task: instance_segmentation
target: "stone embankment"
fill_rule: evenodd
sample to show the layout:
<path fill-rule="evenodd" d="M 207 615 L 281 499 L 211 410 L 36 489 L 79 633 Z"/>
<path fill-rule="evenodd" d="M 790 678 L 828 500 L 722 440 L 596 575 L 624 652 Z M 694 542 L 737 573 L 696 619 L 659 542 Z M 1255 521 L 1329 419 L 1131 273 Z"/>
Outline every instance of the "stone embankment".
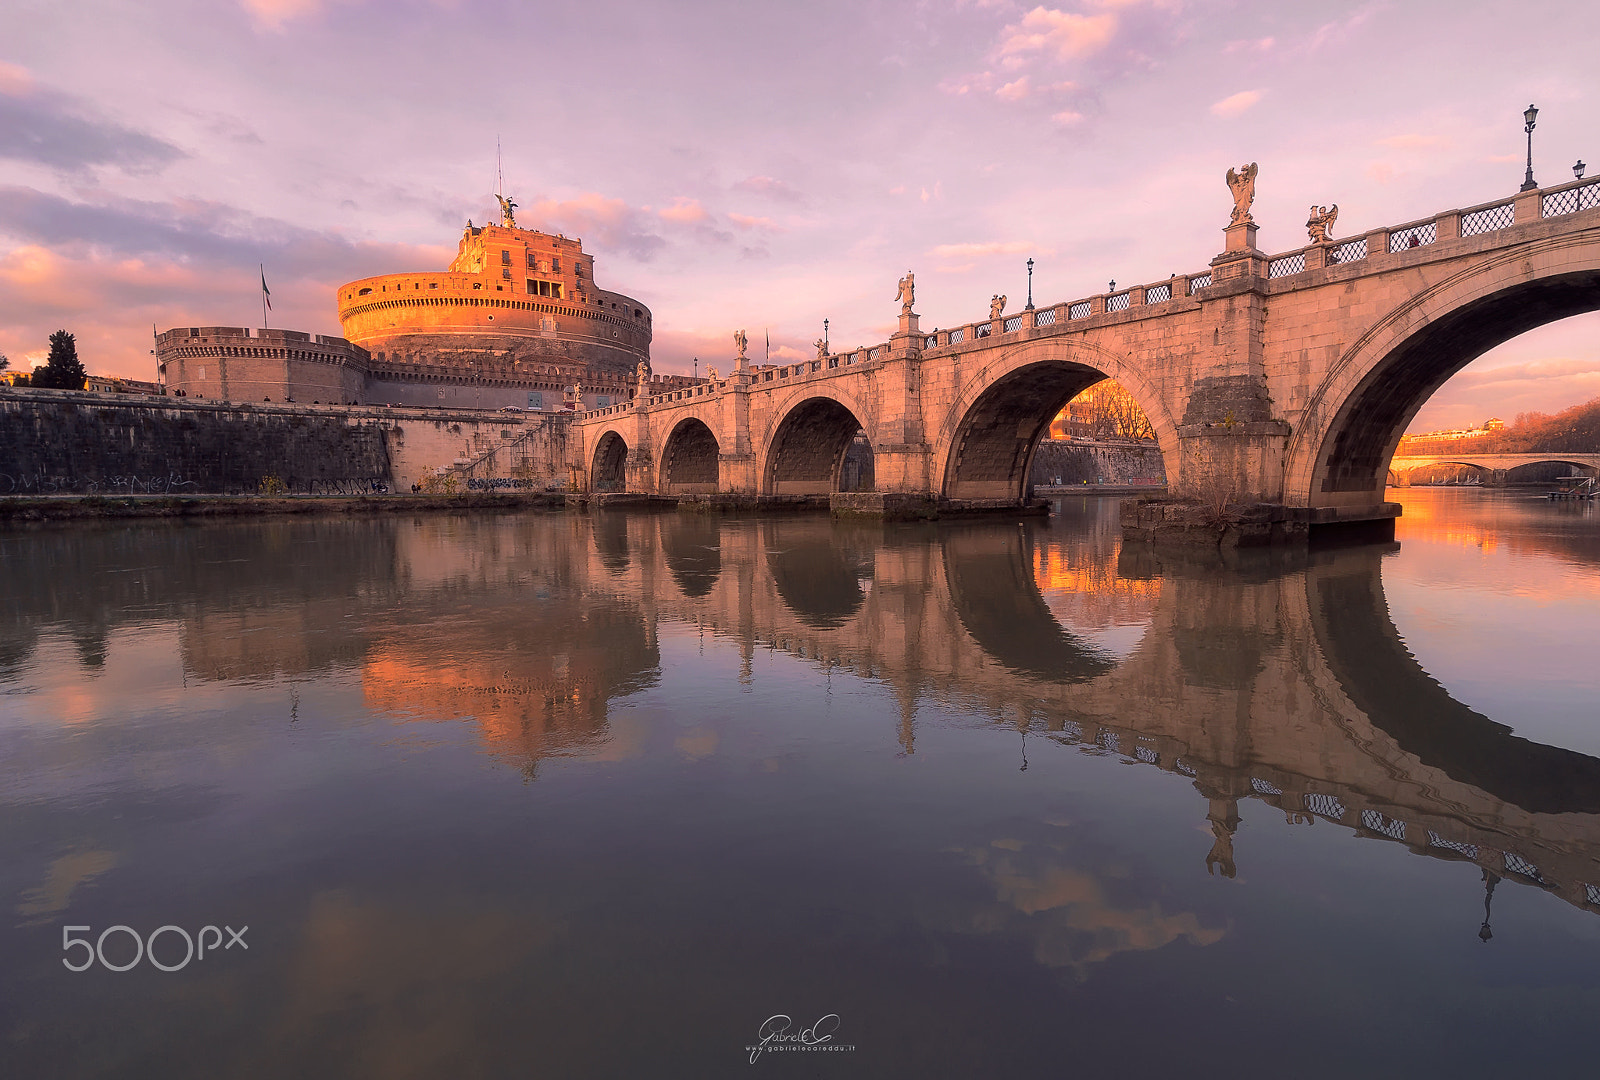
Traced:
<path fill-rule="evenodd" d="M 1364 541 L 1394 539 L 1394 520 L 1403 512 L 1400 503 L 1384 503 L 1375 508 L 1297 507 L 1260 503 L 1214 505 L 1195 500 L 1160 496 L 1124 500 L 1119 513 L 1124 536 L 1130 542 L 1163 545 L 1233 548 L 1309 542 L 1312 525 L 1337 529 L 1320 528 L 1318 536 L 1331 541 Z"/>
<path fill-rule="evenodd" d="M 412 513 L 542 509 L 561 509 L 567 502 L 560 493 L 513 494 L 469 493 L 452 495 L 385 495 L 346 497 L 308 496 L 69 496 L 0 498 L 0 525 L 53 521 L 111 520 L 133 518 L 222 518 L 267 515 Z"/>

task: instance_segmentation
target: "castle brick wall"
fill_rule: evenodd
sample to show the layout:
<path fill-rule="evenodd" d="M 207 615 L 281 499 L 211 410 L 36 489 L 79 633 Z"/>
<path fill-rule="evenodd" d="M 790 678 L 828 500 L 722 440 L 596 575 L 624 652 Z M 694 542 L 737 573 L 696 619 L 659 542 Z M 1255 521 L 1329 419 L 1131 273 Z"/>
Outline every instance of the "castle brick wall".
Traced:
<path fill-rule="evenodd" d="M 1160 448 L 1155 443 L 1108 443 L 1095 441 L 1046 439 L 1040 443 L 1035 454 L 1030 475 L 1030 484 L 1037 486 L 1105 483 L 1122 485 L 1142 483 L 1159 484 L 1167 480 Z"/>

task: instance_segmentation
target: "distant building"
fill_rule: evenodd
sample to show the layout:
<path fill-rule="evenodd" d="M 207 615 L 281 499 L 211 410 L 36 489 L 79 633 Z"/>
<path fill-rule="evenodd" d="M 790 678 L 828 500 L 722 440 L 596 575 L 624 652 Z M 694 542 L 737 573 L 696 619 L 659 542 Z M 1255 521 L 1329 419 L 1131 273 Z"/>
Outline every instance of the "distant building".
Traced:
<path fill-rule="evenodd" d="M 577 240 L 516 227 L 508 212 L 506 225 L 466 226 L 455 259 L 446 271 L 391 274 L 346 283 L 337 289 L 336 302 L 344 338 L 289 331 L 218 327 L 175 328 L 157 336 L 156 356 L 167 386 L 188 396 L 240 401 L 279 401 L 544 410 L 560 410 L 568 387 L 578 385 L 585 408 L 601 408 L 630 399 L 638 386 L 638 364 L 648 364 L 652 316 L 639 301 L 595 285 L 593 261 Z M 652 392 L 678 389 L 696 381 L 679 375 L 651 378 Z"/>

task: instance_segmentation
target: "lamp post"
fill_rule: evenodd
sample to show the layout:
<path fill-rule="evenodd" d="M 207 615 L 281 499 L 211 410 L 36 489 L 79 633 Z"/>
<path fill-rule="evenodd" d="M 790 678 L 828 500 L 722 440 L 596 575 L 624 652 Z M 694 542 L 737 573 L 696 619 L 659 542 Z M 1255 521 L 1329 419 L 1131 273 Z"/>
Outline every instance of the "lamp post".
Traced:
<path fill-rule="evenodd" d="M 1586 167 L 1585 163 L 1580 159 L 1573 165 L 1573 172 L 1575 179 L 1581 180 L 1584 175 Z"/>
<path fill-rule="evenodd" d="M 828 352 L 829 346 L 829 319 L 824 319 L 824 350 L 825 356 Z"/>
<path fill-rule="evenodd" d="M 1531 136 L 1536 124 L 1538 109 L 1531 104 L 1524 113 L 1525 125 L 1525 131 L 1527 135 L 1527 165 L 1524 183 L 1520 186 L 1521 191 L 1535 190 L 1538 186 L 1534 179 L 1531 160 Z"/>
<path fill-rule="evenodd" d="M 1034 264 L 1034 260 L 1030 257 L 1027 261 L 1028 277 L 1028 296 L 1026 310 L 1034 310 L 1034 306 L 1032 294 L 1032 281 Z"/>

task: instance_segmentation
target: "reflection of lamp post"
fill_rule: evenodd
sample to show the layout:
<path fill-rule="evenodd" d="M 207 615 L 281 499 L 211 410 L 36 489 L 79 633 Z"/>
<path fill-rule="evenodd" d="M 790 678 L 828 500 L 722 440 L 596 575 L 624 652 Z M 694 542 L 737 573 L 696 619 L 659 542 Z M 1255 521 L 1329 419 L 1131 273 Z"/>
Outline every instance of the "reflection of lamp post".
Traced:
<path fill-rule="evenodd" d="M 1034 264 L 1034 260 L 1030 257 L 1027 261 L 1028 277 L 1028 295 L 1027 304 L 1025 310 L 1034 310 L 1034 306 L 1032 294 L 1032 281 Z"/>
<path fill-rule="evenodd" d="M 1490 925 L 1490 912 L 1494 887 L 1500 880 L 1498 876 L 1483 868 L 1483 879 L 1486 883 L 1485 904 L 1485 919 L 1478 934 L 1481 941 L 1487 943 L 1492 937 L 1492 931 Z"/>
<path fill-rule="evenodd" d="M 1523 191 L 1534 190 L 1538 186 L 1534 179 L 1531 161 L 1531 135 L 1535 127 L 1538 110 L 1534 105 L 1530 104 L 1524 115 L 1527 138 L 1527 167 L 1524 182 L 1519 189 Z"/>

